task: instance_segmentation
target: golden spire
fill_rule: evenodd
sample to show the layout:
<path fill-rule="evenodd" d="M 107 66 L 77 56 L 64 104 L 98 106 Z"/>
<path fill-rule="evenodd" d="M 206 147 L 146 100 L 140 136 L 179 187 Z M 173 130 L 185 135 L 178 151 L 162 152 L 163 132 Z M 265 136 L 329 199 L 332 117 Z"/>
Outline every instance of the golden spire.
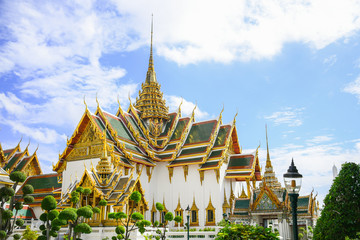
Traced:
<path fill-rule="evenodd" d="M 161 88 L 160 84 L 156 81 L 156 74 L 154 69 L 153 54 L 153 19 L 151 25 L 151 40 L 150 51 L 149 64 L 147 73 L 145 83 L 142 84 L 141 89 L 138 96 L 136 100 L 135 108 L 141 112 L 141 119 L 150 119 L 148 124 L 151 132 L 154 136 L 159 136 L 161 132 L 164 122 L 169 119 L 168 112 L 168 108 L 164 99 L 163 98 L 163 94 L 160 89 Z"/>
<path fill-rule="evenodd" d="M 109 161 L 108 162 L 107 147 L 106 138 L 107 128 L 105 128 L 104 133 L 103 139 L 104 139 L 103 143 L 103 147 L 104 151 L 103 150 L 103 155 L 98 163 L 96 167 L 97 172 L 100 177 L 100 178 L 102 181 L 106 179 L 111 173 L 111 167 Z"/>
<path fill-rule="evenodd" d="M 149 62 L 148 71 L 154 71 L 153 55 L 153 15 L 152 13 L 151 28 L 151 38 L 150 53 Z M 156 82 L 156 78 L 154 79 L 146 79 L 149 80 L 155 80 Z"/>
<path fill-rule="evenodd" d="M 267 129 L 267 125 L 265 126 L 266 128 L 266 136 L 267 152 L 267 157 L 266 164 L 266 168 L 271 168 L 272 170 L 272 165 L 271 163 L 269 151 L 268 140 Z"/>
<path fill-rule="evenodd" d="M 265 170 L 263 179 L 264 183 L 263 182 L 260 183 L 260 187 L 264 185 L 265 182 L 267 186 L 268 186 L 271 188 L 281 188 L 281 184 L 279 183 L 277 178 L 276 178 L 274 170 L 273 172 L 273 167 L 270 158 L 268 142 L 267 128 L 267 124 L 266 126 L 266 135 L 267 153 L 267 157 Z"/>

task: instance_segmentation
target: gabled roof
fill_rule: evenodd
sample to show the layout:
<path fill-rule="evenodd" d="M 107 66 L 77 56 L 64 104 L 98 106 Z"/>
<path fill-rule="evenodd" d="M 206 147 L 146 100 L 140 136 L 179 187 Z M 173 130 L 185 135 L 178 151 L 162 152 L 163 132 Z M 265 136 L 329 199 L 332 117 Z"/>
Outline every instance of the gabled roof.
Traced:
<path fill-rule="evenodd" d="M 34 197 L 35 201 L 32 203 L 28 205 L 32 207 L 35 206 L 40 206 L 42 200 L 45 196 L 50 195 L 54 196 L 56 200 L 59 200 L 61 196 L 60 191 L 62 184 L 59 180 L 61 176 L 61 174 L 55 173 L 51 173 L 49 174 L 45 174 L 32 176 L 28 177 L 24 183 L 16 193 L 16 196 L 22 199 L 22 193 L 23 195 L 22 188 L 27 184 L 29 184 L 33 186 L 34 190 L 33 194 L 29 194 Z"/>
<path fill-rule="evenodd" d="M 247 179 L 253 179 L 258 181 L 261 180 L 261 176 L 259 164 L 257 154 L 257 150 L 255 153 L 249 154 L 235 154 L 230 156 L 229 163 L 227 167 L 225 178 L 233 178 L 237 180 L 238 181 L 244 181 Z"/>

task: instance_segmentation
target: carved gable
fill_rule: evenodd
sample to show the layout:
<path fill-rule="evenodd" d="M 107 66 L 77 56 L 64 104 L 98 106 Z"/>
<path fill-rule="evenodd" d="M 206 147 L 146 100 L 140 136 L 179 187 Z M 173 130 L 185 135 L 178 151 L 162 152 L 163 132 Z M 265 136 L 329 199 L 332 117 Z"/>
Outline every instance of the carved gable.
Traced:
<path fill-rule="evenodd" d="M 103 145 L 99 135 L 95 132 L 94 127 L 93 127 L 91 122 L 89 122 L 84 131 L 81 135 L 78 141 L 74 146 L 74 148 L 69 155 L 66 160 L 74 160 L 87 159 L 100 157 L 103 151 Z"/>
<path fill-rule="evenodd" d="M 267 194 L 268 193 L 264 193 L 261 199 L 257 205 L 256 208 L 256 210 L 273 210 L 277 209 L 277 207 L 275 203 L 271 200 Z"/>

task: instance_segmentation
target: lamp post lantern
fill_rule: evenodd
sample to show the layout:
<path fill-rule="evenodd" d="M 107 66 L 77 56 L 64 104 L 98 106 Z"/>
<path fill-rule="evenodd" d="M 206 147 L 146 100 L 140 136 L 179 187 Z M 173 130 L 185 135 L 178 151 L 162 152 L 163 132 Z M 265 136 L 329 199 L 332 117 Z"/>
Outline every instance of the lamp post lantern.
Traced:
<path fill-rule="evenodd" d="M 297 205 L 299 193 L 301 186 L 302 179 L 302 175 L 298 173 L 298 171 L 294 163 L 293 158 L 290 166 L 287 172 L 283 175 L 284 179 L 285 187 L 290 197 L 291 205 L 292 209 L 293 225 L 293 234 L 294 240 L 298 240 L 298 236 L 297 217 Z"/>
<path fill-rule="evenodd" d="M 187 222 L 186 224 L 187 228 L 187 240 L 189 240 L 189 235 L 190 221 L 190 209 L 189 204 L 185 210 L 186 212 Z"/>

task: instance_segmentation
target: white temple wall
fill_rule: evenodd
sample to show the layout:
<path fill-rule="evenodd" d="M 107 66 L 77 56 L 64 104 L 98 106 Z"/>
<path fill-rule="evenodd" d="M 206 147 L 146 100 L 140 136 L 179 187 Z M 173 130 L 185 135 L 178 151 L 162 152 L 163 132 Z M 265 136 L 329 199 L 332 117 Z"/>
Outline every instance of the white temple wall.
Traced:
<path fill-rule="evenodd" d="M 95 159 L 91 159 L 72 161 L 68 161 L 67 164 L 66 168 L 62 173 L 62 194 L 64 194 L 72 182 L 73 182 L 77 179 L 80 180 L 85 170 L 85 165 L 88 170 L 92 169 L 92 165 L 93 165 L 95 169 L 100 159 L 98 158 L 93 158 Z"/>
<path fill-rule="evenodd" d="M 217 181 L 215 171 L 211 170 L 205 171 L 203 184 L 200 181 L 200 175 L 198 170 L 199 166 L 197 165 L 188 165 L 188 171 L 187 180 L 185 180 L 183 167 L 175 167 L 173 171 L 173 176 L 170 184 L 168 167 L 166 167 L 168 163 L 164 163 L 158 162 L 152 174 L 150 183 L 148 183 L 148 177 L 146 173 L 146 169 L 144 169 L 140 178 L 142 186 L 145 191 L 145 198 L 148 202 L 149 206 L 149 213 L 150 213 L 154 202 L 158 202 L 163 203 L 165 200 L 165 206 L 168 211 L 174 212 L 177 207 L 179 196 L 180 198 L 180 204 L 182 209 L 186 209 L 188 205 L 191 209 L 194 196 L 196 205 L 199 209 L 198 215 L 199 217 L 199 226 L 205 226 L 206 220 L 206 209 L 209 203 L 210 195 L 212 203 L 215 208 L 215 222 L 219 222 L 222 218 L 222 210 L 224 187 L 227 189 L 226 194 L 228 199 L 230 195 L 230 181 L 223 178 L 224 170 L 220 170 L 219 184 Z M 184 220 L 186 223 L 186 214 L 184 211 Z M 149 221 L 150 214 L 146 214 Z M 159 222 L 159 214 L 157 214 L 157 219 Z"/>

